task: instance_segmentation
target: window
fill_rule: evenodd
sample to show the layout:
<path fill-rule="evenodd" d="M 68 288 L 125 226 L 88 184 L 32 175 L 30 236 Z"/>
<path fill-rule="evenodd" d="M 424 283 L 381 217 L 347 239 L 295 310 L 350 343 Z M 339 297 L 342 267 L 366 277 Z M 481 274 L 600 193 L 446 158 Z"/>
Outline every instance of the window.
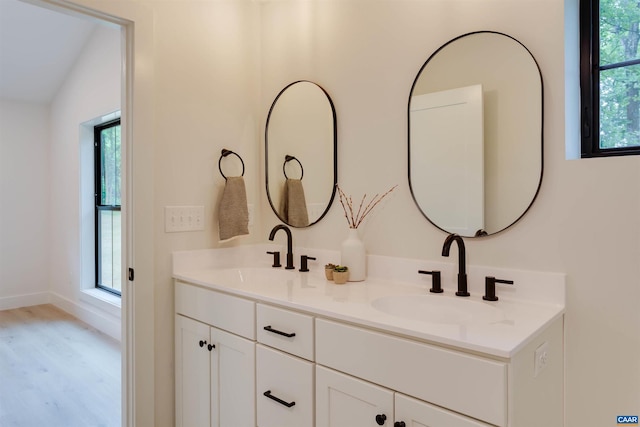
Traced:
<path fill-rule="evenodd" d="M 640 37 L 640 5 L 637 0 L 581 0 L 580 20 L 581 34 L 581 87 L 582 157 L 640 154 L 640 56 L 638 52 Z"/>
<path fill-rule="evenodd" d="M 96 287 L 121 295 L 121 156 L 120 119 L 94 127 L 95 190 L 95 259 Z"/>

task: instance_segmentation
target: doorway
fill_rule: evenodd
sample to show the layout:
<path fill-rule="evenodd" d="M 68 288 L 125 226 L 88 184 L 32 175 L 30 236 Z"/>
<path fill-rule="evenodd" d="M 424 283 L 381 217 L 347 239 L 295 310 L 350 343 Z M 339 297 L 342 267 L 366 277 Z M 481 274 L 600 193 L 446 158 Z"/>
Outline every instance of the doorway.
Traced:
<path fill-rule="evenodd" d="M 125 350 L 127 335 L 127 317 L 118 304 L 113 304 L 113 293 L 105 299 L 86 291 L 85 270 L 82 259 L 88 248 L 80 237 L 86 222 L 79 207 L 80 188 L 85 178 L 79 173 L 81 160 L 80 153 L 81 124 L 90 118 L 125 108 L 124 89 L 127 85 L 127 74 L 122 72 L 124 55 L 121 47 L 127 45 L 125 28 L 117 19 L 111 20 L 100 14 L 85 14 L 68 4 L 56 4 L 46 0 L 27 3 L 16 0 L 3 0 L 1 4 L 2 32 L 2 87 L 7 86 L 12 90 L 1 94 L 2 112 L 11 112 L 10 117 L 20 119 L 13 121 L 7 141 L 18 135 L 20 148 L 9 147 L 6 141 L 2 148 L 16 165 L 13 171 L 22 174 L 18 177 L 3 174 L 2 196 L 9 194 L 17 214 L 6 223 L 23 226 L 24 232 L 11 233 L 12 241 L 3 238 L 1 257 L 8 260 L 2 264 L 3 275 L 23 276 L 16 287 L 0 285 L 0 309 L 16 306 L 36 306 L 49 302 L 111 336 L 122 340 Z M 126 198 L 127 174 L 123 174 L 122 228 L 121 259 L 124 266 L 130 265 L 127 248 L 131 247 L 131 227 L 126 225 L 128 203 Z M 44 248 L 34 260 L 32 256 L 23 256 L 16 262 L 16 248 Z M 115 45 L 118 50 L 114 73 L 107 57 L 104 47 Z M 126 387 L 122 387 L 124 392 L 112 398 L 122 403 L 123 420 L 127 419 Z M 126 354 L 123 350 L 121 377 L 124 385 L 129 373 Z M 20 213 L 23 208 L 26 213 L 37 212 L 36 227 L 33 220 L 36 216 L 26 215 L 22 225 Z M 17 28 L 29 31 L 22 36 L 5 33 Z M 126 129 L 122 139 L 123 153 L 129 150 Z M 99 59 L 98 73 L 86 71 Z M 46 134 L 30 132 L 32 128 L 47 129 Z M 104 93 L 110 93 L 116 100 L 103 100 Z M 122 284 L 126 286 L 125 271 L 120 274 Z M 35 208 L 28 203 L 36 198 L 39 205 Z M 99 78 L 101 84 L 91 84 L 91 78 Z M 27 46 L 43 48 L 37 51 L 28 51 Z M 131 164 L 123 163 L 123 170 L 131 170 Z M 39 188 L 38 197 L 33 197 L 33 188 Z M 130 114 L 123 124 L 123 128 L 130 124 Z M 38 277 L 27 277 L 31 272 L 40 273 Z M 125 302 L 129 293 L 122 292 Z M 25 94 L 18 93 L 21 86 Z"/>

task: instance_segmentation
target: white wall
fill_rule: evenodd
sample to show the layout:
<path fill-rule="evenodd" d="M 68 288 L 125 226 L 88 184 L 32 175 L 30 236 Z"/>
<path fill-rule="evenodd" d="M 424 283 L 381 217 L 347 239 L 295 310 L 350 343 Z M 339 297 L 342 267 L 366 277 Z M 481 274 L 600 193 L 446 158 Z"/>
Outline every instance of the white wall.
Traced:
<path fill-rule="evenodd" d="M 120 336 L 119 313 L 104 312 L 97 306 L 86 303 L 87 299 L 80 293 L 81 286 L 82 272 L 82 251 L 94 249 L 81 246 L 81 210 L 80 203 L 81 173 L 80 163 L 81 141 L 81 124 L 119 110 L 121 97 L 121 40 L 119 28 L 99 25 L 89 38 L 82 53 L 49 107 L 51 114 L 48 189 L 50 204 L 50 240 L 48 248 L 50 261 L 47 271 L 54 303 L 95 326 L 102 325 L 104 331 L 115 337 Z"/>
<path fill-rule="evenodd" d="M 322 85 L 334 100 L 338 117 L 339 177 L 342 188 L 355 196 L 384 190 L 395 183 L 401 186 L 360 230 L 369 253 L 438 260 L 445 235 L 422 218 L 411 199 L 407 182 L 406 106 L 411 85 L 421 65 L 439 46 L 458 35 L 477 30 L 496 30 L 513 36 L 529 48 L 540 64 L 544 82 L 545 103 L 544 108 L 544 177 L 539 198 L 522 221 L 501 234 L 479 240 L 467 240 L 468 263 L 474 264 L 567 273 L 568 287 L 566 325 L 566 425 L 597 427 L 614 424 L 615 415 L 640 412 L 640 243 L 640 157 L 565 161 L 564 120 L 564 23 L 563 0 L 502 1 L 351 1 L 333 2 L 273 1 L 262 4 L 262 84 L 261 115 L 265 116 L 273 96 L 290 81 L 305 78 Z M 296 245 L 336 249 L 348 230 L 339 205 L 334 204 L 329 215 L 319 224 L 307 230 L 293 232 Z M 267 229 L 277 221 L 263 204 Z"/>
<path fill-rule="evenodd" d="M 258 3 L 251 1 L 154 2 L 155 30 L 155 80 L 156 132 L 154 164 L 155 169 L 154 236 L 156 282 L 155 287 L 155 369 L 156 375 L 155 426 L 171 426 L 174 419 L 173 359 L 174 353 L 173 325 L 174 319 L 173 282 L 171 278 L 171 252 L 177 250 L 208 248 L 220 246 L 218 242 L 217 207 L 225 183 L 217 168 L 222 147 L 232 150 L 243 158 L 246 169 L 244 176 L 249 204 L 259 207 L 259 198 L 264 192 L 261 176 L 260 157 L 257 148 L 259 120 L 255 113 L 260 91 L 258 74 L 260 55 L 256 36 L 259 26 Z M 164 209 L 168 205 L 205 205 L 205 232 L 164 233 Z M 259 215 L 248 236 L 239 238 L 223 245 L 232 246 L 262 240 Z M 233 157 L 223 160 L 227 172 L 237 165 Z"/>
<path fill-rule="evenodd" d="M 48 132 L 49 116 L 48 106 L 10 101 L 0 99 L 0 255 L 0 310 L 47 302 L 48 298 L 49 283 L 47 274 L 49 238 L 49 207 L 48 174 L 49 136 Z"/>

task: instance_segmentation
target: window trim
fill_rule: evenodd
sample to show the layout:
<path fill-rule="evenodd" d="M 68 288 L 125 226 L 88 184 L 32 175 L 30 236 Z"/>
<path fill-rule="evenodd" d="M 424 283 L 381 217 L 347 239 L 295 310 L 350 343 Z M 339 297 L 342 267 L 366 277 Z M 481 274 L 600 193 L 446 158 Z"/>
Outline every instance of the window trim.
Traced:
<path fill-rule="evenodd" d="M 599 143 L 600 117 L 600 71 L 624 66 L 640 64 L 640 60 L 627 61 L 600 67 L 600 55 L 599 51 L 600 37 L 599 31 L 600 25 L 599 0 L 580 0 L 580 89 L 581 101 L 580 105 L 581 139 L 581 158 L 640 155 L 640 146 L 620 148 L 600 148 Z"/>
<path fill-rule="evenodd" d="M 95 259 L 94 263 L 95 269 L 95 276 L 94 280 L 95 288 L 121 297 L 121 292 L 111 287 L 106 286 L 100 283 L 102 268 L 101 258 L 102 258 L 100 231 L 100 220 L 99 216 L 101 211 L 116 211 L 121 212 L 121 205 L 100 205 L 101 183 L 101 132 L 106 129 L 117 126 L 121 126 L 121 119 L 117 118 L 94 126 L 94 224 L 94 251 Z"/>

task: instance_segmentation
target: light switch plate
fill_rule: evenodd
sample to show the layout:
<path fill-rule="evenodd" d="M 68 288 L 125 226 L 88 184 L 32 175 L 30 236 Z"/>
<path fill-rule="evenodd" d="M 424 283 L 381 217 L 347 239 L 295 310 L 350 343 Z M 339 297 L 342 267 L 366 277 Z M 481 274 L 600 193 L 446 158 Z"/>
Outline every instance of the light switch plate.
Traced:
<path fill-rule="evenodd" d="M 165 232 L 179 232 L 204 230 L 204 206 L 165 206 Z"/>

